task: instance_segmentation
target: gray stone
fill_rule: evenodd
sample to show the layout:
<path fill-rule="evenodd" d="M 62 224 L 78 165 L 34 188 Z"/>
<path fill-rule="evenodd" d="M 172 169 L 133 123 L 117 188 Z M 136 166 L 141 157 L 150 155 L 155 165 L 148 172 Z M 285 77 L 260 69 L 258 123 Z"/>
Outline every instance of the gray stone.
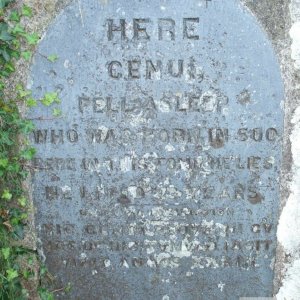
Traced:
<path fill-rule="evenodd" d="M 277 60 L 270 42 L 256 20 L 239 1 L 187 1 L 183 4 L 176 1 L 90 1 L 73 1 L 65 8 L 50 27 L 40 44 L 31 69 L 32 87 L 36 97 L 41 98 L 45 92 L 58 91 L 62 102 L 48 108 L 41 105 L 30 115 L 37 125 L 31 140 L 38 150 L 33 181 L 37 228 L 43 253 L 50 271 L 57 277 L 57 287 L 73 284 L 70 294 L 58 293 L 58 299 L 235 299 L 241 297 L 272 297 L 276 243 L 276 229 L 279 216 L 279 180 L 282 146 L 283 122 L 283 85 Z M 62 110 L 62 118 L 52 118 L 53 107 Z M 56 53 L 60 58 L 52 64 L 45 58 Z"/>

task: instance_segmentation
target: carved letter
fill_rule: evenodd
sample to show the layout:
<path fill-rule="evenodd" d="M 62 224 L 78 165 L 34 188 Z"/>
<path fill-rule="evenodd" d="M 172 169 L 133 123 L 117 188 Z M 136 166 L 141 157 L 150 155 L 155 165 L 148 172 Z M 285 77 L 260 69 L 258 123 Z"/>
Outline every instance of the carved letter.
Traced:
<path fill-rule="evenodd" d="M 110 77 L 116 79 L 120 79 L 122 77 L 122 73 L 119 71 L 118 70 L 122 69 L 122 64 L 120 62 L 116 61 L 113 61 L 108 64 L 108 72 Z"/>
<path fill-rule="evenodd" d="M 175 22 L 173 19 L 169 18 L 162 18 L 158 20 L 158 26 L 159 40 L 163 40 L 163 33 L 166 32 L 166 37 L 168 37 L 172 40 L 175 40 Z"/>
<path fill-rule="evenodd" d="M 150 19 L 134 19 L 133 21 L 134 39 L 139 40 L 143 39 L 148 40 L 150 40 L 150 37 L 147 32 L 145 27 L 140 27 L 140 23 L 150 23 Z"/>
<path fill-rule="evenodd" d="M 113 40 L 114 34 L 114 32 L 118 32 L 117 31 L 121 32 L 121 40 L 127 39 L 126 38 L 126 26 L 125 19 L 120 19 L 120 26 L 116 26 L 113 19 L 109 19 L 107 20 L 108 26 L 108 34 L 107 32 L 108 39 L 109 41 Z"/>
<path fill-rule="evenodd" d="M 199 23 L 199 18 L 184 18 L 183 21 L 183 38 L 186 39 L 199 40 L 199 35 L 195 35 L 195 24 L 193 23 Z M 193 24 L 188 24 L 188 23 L 192 23 Z"/>

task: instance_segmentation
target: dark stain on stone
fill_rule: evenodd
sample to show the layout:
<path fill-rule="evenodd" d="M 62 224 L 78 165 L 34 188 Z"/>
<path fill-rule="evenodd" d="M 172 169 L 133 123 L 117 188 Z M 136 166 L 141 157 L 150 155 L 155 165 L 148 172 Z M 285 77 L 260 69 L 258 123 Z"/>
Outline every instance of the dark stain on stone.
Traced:
<path fill-rule="evenodd" d="M 118 202 L 124 205 L 127 205 L 131 203 L 130 199 L 125 195 L 121 195 L 118 200 Z"/>
<path fill-rule="evenodd" d="M 240 104 L 245 105 L 251 103 L 251 96 L 250 92 L 246 89 L 245 89 L 238 95 L 237 96 L 237 100 Z"/>
<path fill-rule="evenodd" d="M 248 199 L 251 204 L 256 204 L 261 203 L 264 198 L 261 194 L 257 192 L 255 196 L 253 197 L 249 197 Z"/>

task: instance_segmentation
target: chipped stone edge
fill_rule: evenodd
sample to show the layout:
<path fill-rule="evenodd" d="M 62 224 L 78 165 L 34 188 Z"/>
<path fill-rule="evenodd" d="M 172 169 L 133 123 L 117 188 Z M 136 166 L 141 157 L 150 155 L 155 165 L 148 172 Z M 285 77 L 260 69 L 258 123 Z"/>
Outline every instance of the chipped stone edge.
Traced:
<path fill-rule="evenodd" d="M 18 7 L 24 5 L 29 5 L 33 10 L 33 18 L 21 20 L 28 32 L 36 32 L 41 36 L 55 17 L 71 0 L 17 0 L 15 4 Z M 22 246 L 23 246 L 34 251 L 39 251 L 38 242 L 35 229 L 35 209 L 32 196 L 34 187 L 31 180 L 31 175 L 23 183 L 23 188 L 26 192 L 29 200 L 28 203 L 28 219 L 24 238 L 21 242 Z M 22 82 L 26 87 L 27 83 L 31 64 L 31 62 L 18 61 L 16 64 L 16 69 L 17 71 L 11 79 L 7 83 L 8 87 L 7 94 L 10 95 L 10 91 L 13 91 L 15 84 Z M 38 274 L 39 270 L 39 264 L 35 259 L 33 267 L 35 271 L 35 276 L 27 281 L 22 281 L 22 286 L 28 290 L 30 300 L 39 300 L 41 299 L 38 293 L 38 288 L 40 279 Z M 25 106 L 19 106 L 20 113 L 24 116 L 26 112 Z M 26 256 L 20 263 L 26 266 L 27 264 Z M 43 259 L 41 253 L 38 253 L 41 259 Z"/>
<path fill-rule="evenodd" d="M 277 300 L 293 300 L 300 299 L 300 0 L 291 0 L 289 7 L 291 23 L 289 33 L 291 39 L 290 52 L 290 57 L 292 61 L 288 66 L 290 68 L 289 73 L 289 81 L 287 87 L 287 95 L 290 95 L 291 105 L 290 107 L 287 102 L 286 110 L 293 109 L 290 113 L 290 117 L 287 121 L 286 126 L 286 133 L 289 139 L 291 149 L 292 163 L 289 175 L 289 195 L 284 199 L 286 203 L 282 211 L 277 232 L 278 242 L 282 251 L 278 255 L 278 261 L 281 260 L 281 271 L 282 275 L 281 286 L 277 294 Z"/>
<path fill-rule="evenodd" d="M 284 82 L 285 90 L 285 105 L 284 110 L 285 114 L 284 123 L 283 150 L 283 155 L 280 184 L 281 188 L 281 201 L 280 216 L 277 231 L 277 249 L 275 267 L 274 289 L 273 294 L 277 300 L 293 300 L 300 299 L 300 187 L 300 0 L 288 0 L 284 1 L 268 0 L 261 0 L 261 4 L 269 2 L 271 7 L 270 11 L 254 11 L 251 0 L 241 0 L 252 12 L 259 21 L 268 34 L 272 42 L 280 64 L 282 77 Z M 268 18 L 284 21 L 282 34 L 276 35 L 268 22 Z M 283 6 L 279 10 L 279 5 Z"/>
<path fill-rule="evenodd" d="M 253 0 L 240 0 L 245 6 L 249 8 L 268 34 L 276 52 L 281 68 L 282 75 L 285 86 L 285 132 L 283 140 L 283 156 L 281 180 L 281 215 L 278 228 L 278 243 L 275 267 L 274 294 L 280 300 L 287 300 L 300 299 L 300 208 L 299 204 L 300 198 L 300 0 L 287 0 L 283 1 L 275 0 L 260 0 L 261 5 L 253 6 Z M 49 25 L 64 7 L 72 1 L 70 0 L 18 0 L 18 4 L 27 4 L 34 8 L 34 17 L 26 22 L 26 27 L 31 30 L 37 32 L 42 36 Z M 26 84 L 29 73 L 30 64 L 20 64 L 18 68 L 19 72 L 16 75 L 15 80 L 24 82 Z M 284 32 L 282 34 L 274 35 L 274 29 L 271 23 L 267 23 L 270 18 L 273 20 L 284 20 L 284 28 L 278 29 Z M 270 6 L 269 10 L 264 9 L 264 4 Z M 32 189 L 29 183 L 27 186 L 30 193 Z M 31 224 L 34 229 L 34 219 Z M 284 6 L 280 10 L 279 5 Z"/>

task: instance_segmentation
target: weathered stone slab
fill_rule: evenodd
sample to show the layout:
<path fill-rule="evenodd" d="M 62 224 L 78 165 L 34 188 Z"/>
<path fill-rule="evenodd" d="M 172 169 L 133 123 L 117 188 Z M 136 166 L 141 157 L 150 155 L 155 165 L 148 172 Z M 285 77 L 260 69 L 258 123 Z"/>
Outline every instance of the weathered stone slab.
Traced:
<path fill-rule="evenodd" d="M 69 295 L 59 294 L 60 299 L 236 299 L 239 297 L 271 296 L 279 203 L 279 180 L 283 126 L 283 86 L 277 61 L 271 44 L 253 16 L 237 1 L 187 1 L 181 3 L 173 1 L 75 1 L 59 15 L 41 42 L 31 71 L 33 88 L 37 97 L 55 90 L 60 93 L 62 118 L 52 118 L 52 108 L 38 107 L 32 115 L 37 127 L 31 139 L 39 151 L 35 164 L 38 170 L 34 175 L 34 198 L 37 211 L 37 226 L 42 249 L 49 269 L 58 278 L 58 287 L 71 282 L 73 287 Z M 56 53 L 60 58 L 54 63 L 49 62 L 45 57 Z"/>

